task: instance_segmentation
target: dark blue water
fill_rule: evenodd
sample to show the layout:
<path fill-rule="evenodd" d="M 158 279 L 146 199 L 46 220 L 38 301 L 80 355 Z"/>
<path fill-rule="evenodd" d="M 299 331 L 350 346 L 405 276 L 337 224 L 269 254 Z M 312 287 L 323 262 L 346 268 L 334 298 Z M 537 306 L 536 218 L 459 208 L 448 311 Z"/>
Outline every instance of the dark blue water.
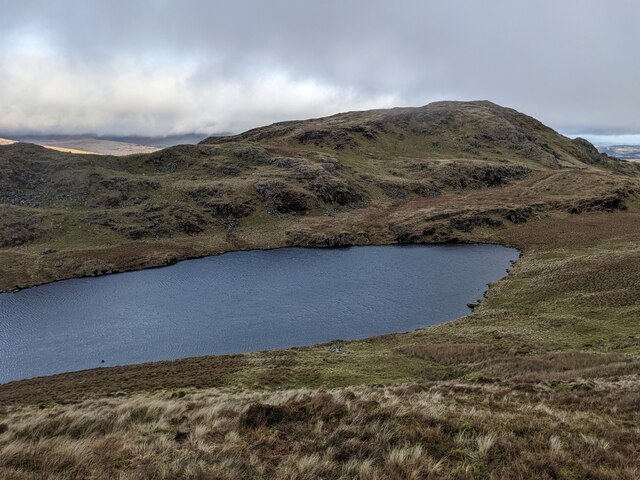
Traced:
<path fill-rule="evenodd" d="M 224 354 L 305 345 L 339 339 L 354 339 L 394 332 L 407 331 L 457 318 L 470 312 L 466 304 L 481 297 L 487 284 L 503 277 L 512 260 L 518 257 L 517 250 L 493 245 L 462 245 L 458 246 L 375 246 L 340 249 L 286 249 L 240 252 L 182 262 L 172 266 L 93 278 L 67 280 L 12 293 L 0 294 L 0 382 L 96 367 L 216 354 Z"/>

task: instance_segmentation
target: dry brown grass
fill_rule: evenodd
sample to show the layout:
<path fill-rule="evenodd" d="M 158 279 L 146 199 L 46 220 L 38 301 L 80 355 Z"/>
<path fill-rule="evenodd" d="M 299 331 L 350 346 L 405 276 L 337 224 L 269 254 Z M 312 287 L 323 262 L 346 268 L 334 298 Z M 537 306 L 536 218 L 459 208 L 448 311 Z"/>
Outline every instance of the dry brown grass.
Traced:
<path fill-rule="evenodd" d="M 0 476 L 4 479 L 58 478 L 63 479 L 267 478 L 272 479 L 357 478 L 367 479 L 426 478 L 468 479 L 479 478 L 563 478 L 636 479 L 640 474 L 640 467 L 635 460 L 640 449 L 638 375 L 612 381 L 572 382 L 524 387 L 511 383 L 485 385 L 451 382 L 412 384 L 390 387 L 351 387 L 326 391 L 298 390 L 263 392 L 235 390 L 179 390 L 88 400 L 77 404 L 4 408 L 0 416 Z"/>

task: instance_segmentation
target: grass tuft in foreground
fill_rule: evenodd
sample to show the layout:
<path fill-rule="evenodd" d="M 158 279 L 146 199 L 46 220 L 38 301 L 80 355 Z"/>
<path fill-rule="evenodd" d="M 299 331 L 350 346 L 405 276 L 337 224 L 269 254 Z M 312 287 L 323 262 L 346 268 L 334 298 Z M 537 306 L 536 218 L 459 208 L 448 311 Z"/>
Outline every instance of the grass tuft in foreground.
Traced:
<path fill-rule="evenodd" d="M 258 478 L 280 479 L 351 478 L 371 479 L 422 478 L 470 479 L 475 478 L 590 478 L 635 479 L 640 475 L 640 466 L 636 461 L 640 443 L 639 376 L 628 376 L 617 380 L 528 385 L 510 383 L 485 385 L 456 382 L 420 383 L 382 387 L 353 387 L 319 391 L 301 389 L 270 392 L 222 389 L 165 391 L 91 400 L 72 405 L 12 407 L 3 411 L 0 438 L 0 475 L 3 479 L 72 478 L 114 479 L 217 478 L 233 479 Z"/>

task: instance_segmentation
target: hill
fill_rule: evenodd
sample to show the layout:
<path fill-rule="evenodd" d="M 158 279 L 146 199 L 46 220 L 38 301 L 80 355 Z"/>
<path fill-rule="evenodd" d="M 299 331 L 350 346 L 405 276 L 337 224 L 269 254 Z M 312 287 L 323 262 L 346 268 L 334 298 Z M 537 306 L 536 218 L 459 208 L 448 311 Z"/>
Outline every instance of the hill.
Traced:
<path fill-rule="evenodd" d="M 597 149 L 582 139 L 572 140 L 559 134 L 535 119 L 511 109 L 502 107 L 487 101 L 472 102 L 438 102 L 416 108 L 400 108 L 344 113 L 325 118 L 280 123 L 252 130 L 239 135 L 224 137 L 214 137 L 204 140 L 202 144 L 216 144 L 241 141 L 250 141 L 301 148 L 319 149 L 334 151 L 354 151 L 368 156 L 383 155 L 403 156 L 412 155 L 420 157 L 445 159 L 470 158 L 486 160 L 495 159 L 506 159 L 522 162 L 535 167 L 559 168 L 592 164 L 607 164 L 607 158 L 599 154 Z"/>
<path fill-rule="evenodd" d="M 585 140 L 569 140 L 528 116 L 488 102 L 441 102 L 423 107 L 346 113 L 320 119 L 280 123 L 232 136 L 126 157 L 66 154 L 23 143 L 0 146 L 0 289 L 7 290 L 79 275 L 95 275 L 173 263 L 181 259 L 247 248 L 405 243 L 486 242 L 517 246 L 524 254 L 508 276 L 490 288 L 485 300 L 467 317 L 431 328 L 341 344 L 339 353 L 329 345 L 90 370 L 0 385 L 0 476 L 8 478 L 58 477 L 63 478 L 347 478 L 638 478 L 639 415 L 640 343 L 636 322 L 640 314 L 640 165 L 604 156 Z"/>

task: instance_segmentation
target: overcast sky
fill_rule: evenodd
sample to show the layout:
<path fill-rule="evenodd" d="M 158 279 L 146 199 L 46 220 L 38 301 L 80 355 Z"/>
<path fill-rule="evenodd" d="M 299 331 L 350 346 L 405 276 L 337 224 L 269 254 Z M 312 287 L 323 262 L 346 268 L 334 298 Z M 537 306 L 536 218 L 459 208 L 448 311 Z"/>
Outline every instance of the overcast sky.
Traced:
<path fill-rule="evenodd" d="M 320 116 L 348 110 L 397 106 L 416 106 L 443 99 L 465 100 L 488 99 L 532 115 L 566 134 L 640 135 L 640 1 L 632 0 L 406 0 L 380 1 L 230 0 L 222 3 L 210 0 L 0 0 L 0 133 L 83 133 L 160 135 L 186 133 L 235 132 L 275 121 Z"/>

